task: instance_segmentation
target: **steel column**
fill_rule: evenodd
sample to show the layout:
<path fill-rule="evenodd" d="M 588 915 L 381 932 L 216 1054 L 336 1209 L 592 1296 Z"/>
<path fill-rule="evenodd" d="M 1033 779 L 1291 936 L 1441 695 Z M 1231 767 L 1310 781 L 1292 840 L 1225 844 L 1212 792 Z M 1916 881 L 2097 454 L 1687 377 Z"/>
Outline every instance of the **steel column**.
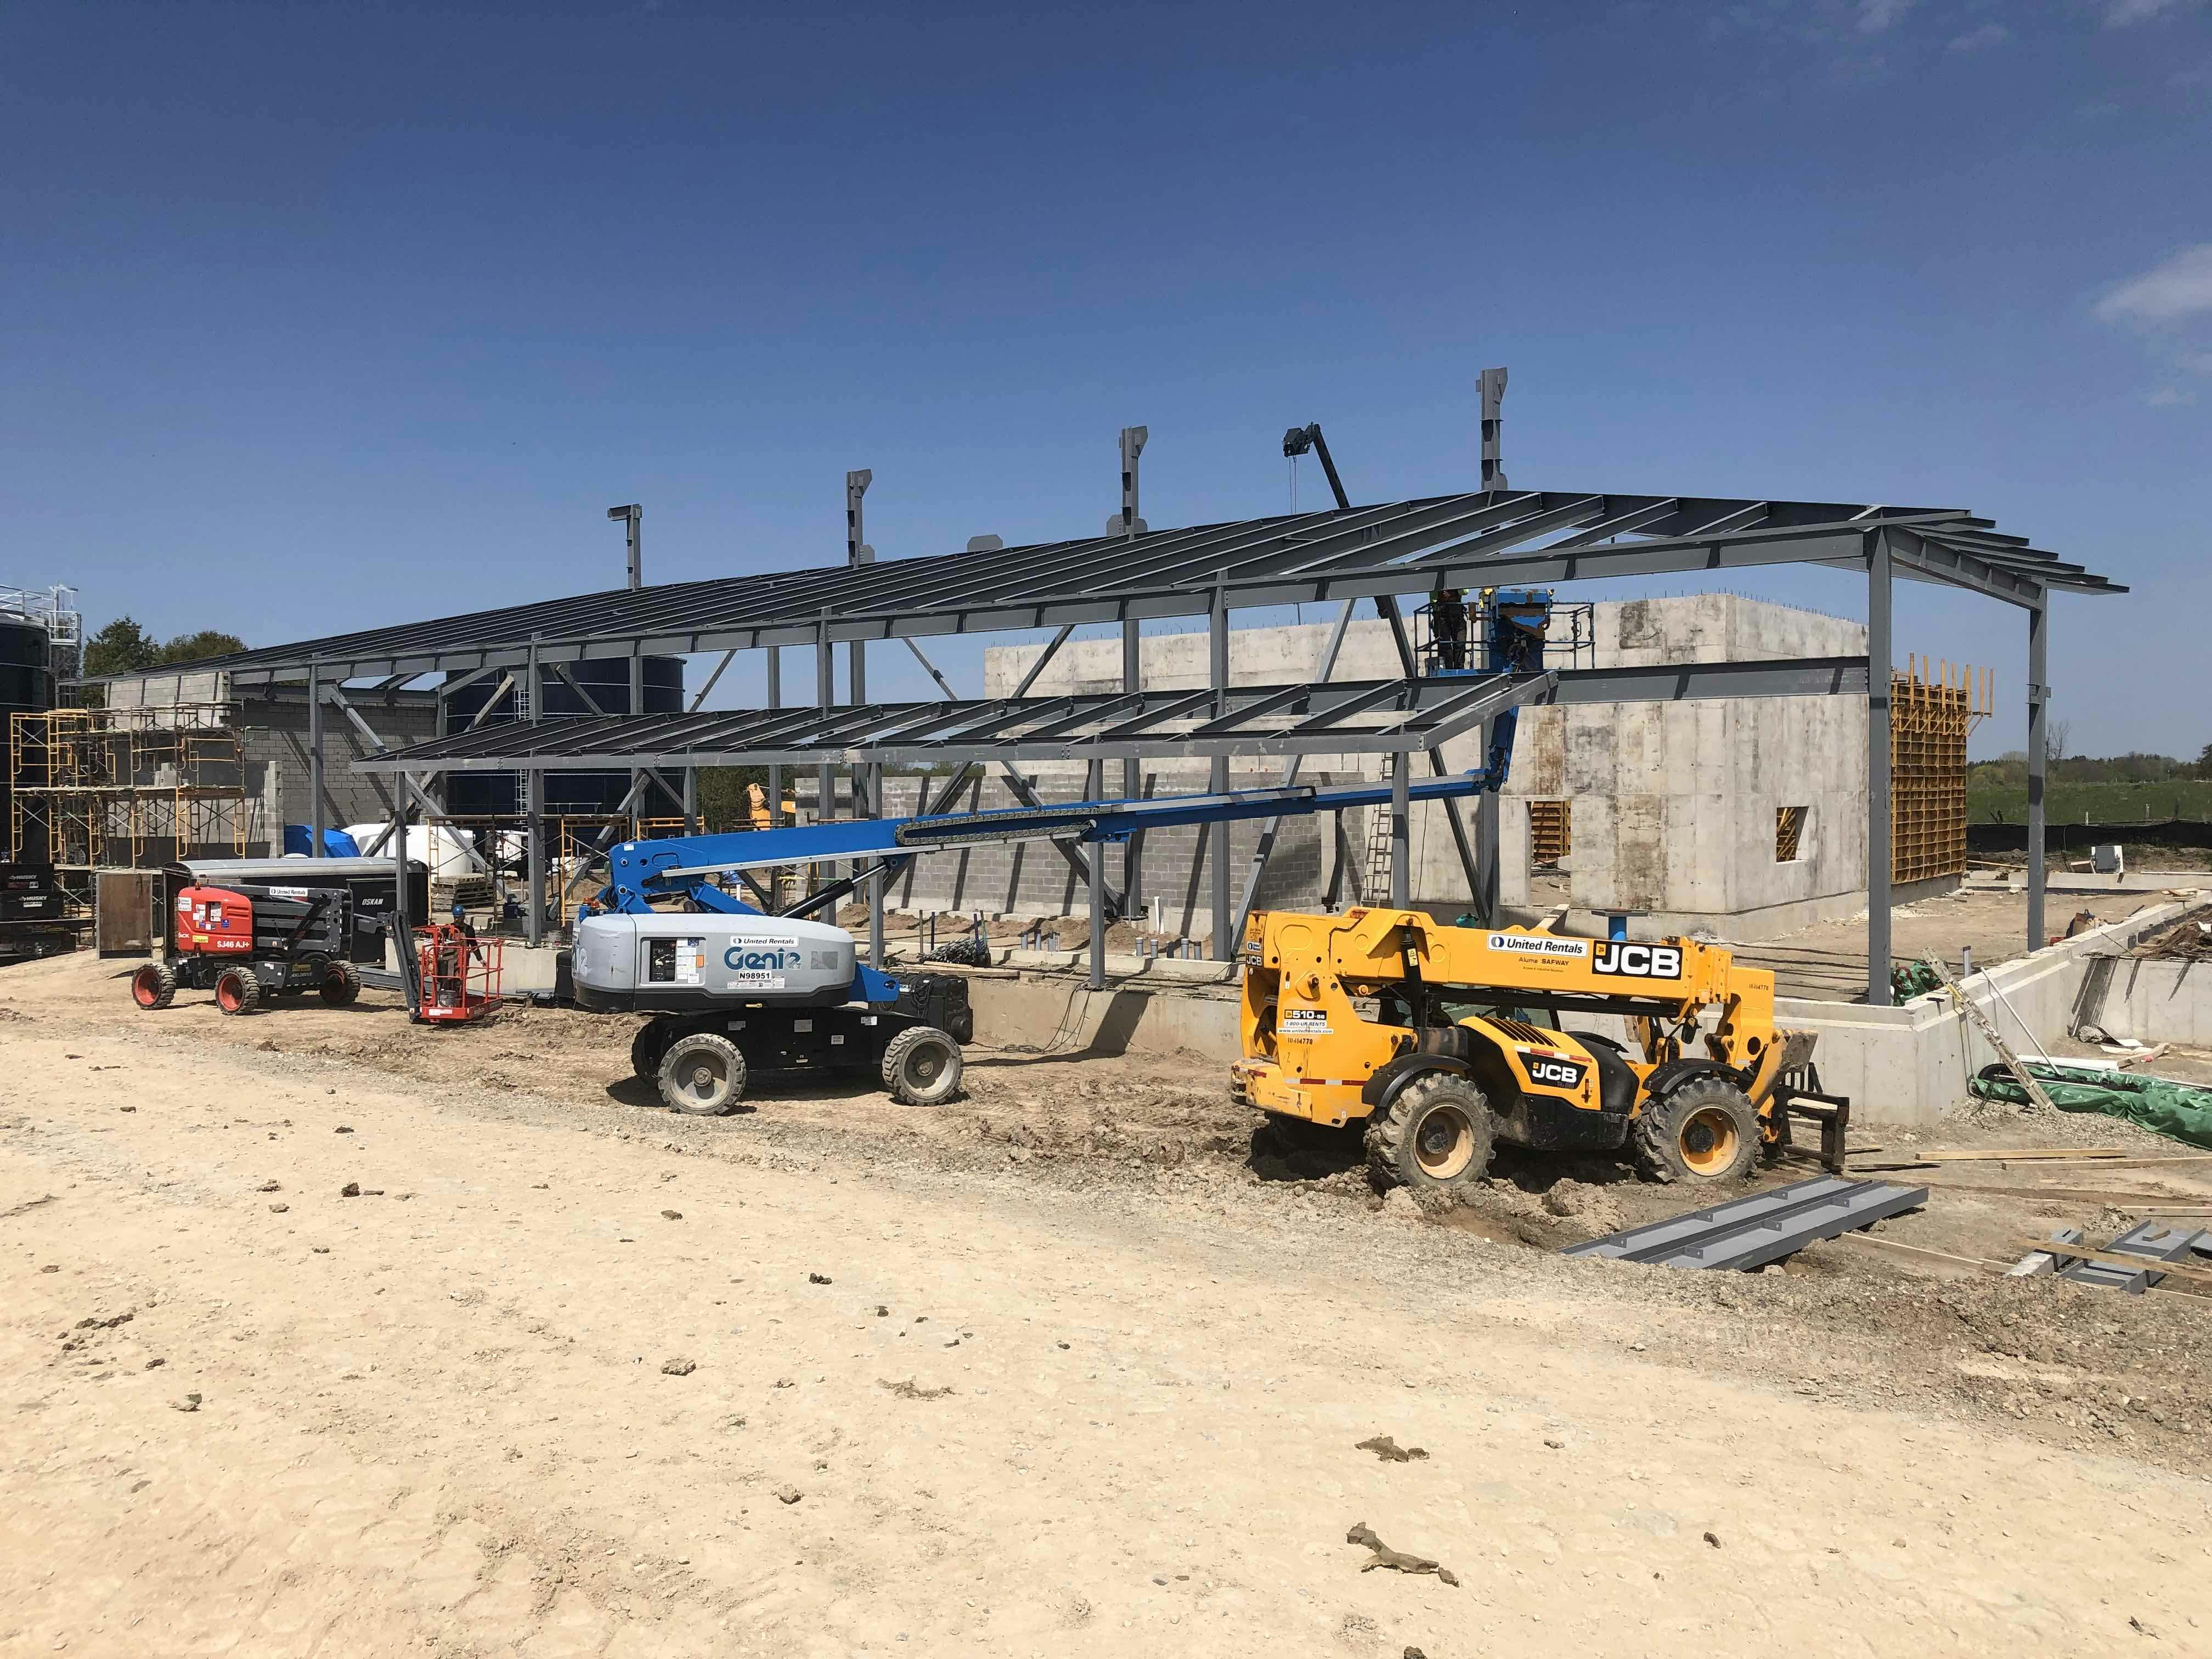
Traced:
<path fill-rule="evenodd" d="M 2047 941 L 2045 911 L 2046 796 L 2045 791 L 2048 755 L 2047 708 L 2049 696 L 2048 650 L 2049 589 L 2041 589 L 2036 604 L 2028 610 L 2028 738 L 2027 884 L 2027 941 L 2030 950 L 2040 949 Z"/>
<path fill-rule="evenodd" d="M 766 706 L 772 710 L 782 708 L 780 647 L 769 647 L 765 651 Z M 772 764 L 768 769 L 769 809 L 772 827 L 781 823 L 782 793 L 782 767 Z"/>
<path fill-rule="evenodd" d="M 830 629 L 830 613 L 825 609 L 821 614 L 817 633 L 816 655 L 817 706 L 826 710 L 835 705 L 833 649 Z M 825 823 L 834 820 L 834 778 L 832 767 L 825 763 L 817 768 L 817 822 Z"/>
<path fill-rule="evenodd" d="M 1142 858 L 1143 837 L 1141 832 L 1131 836 L 1123 848 L 1125 914 L 1139 915 L 1142 909 Z M 1139 623 L 1131 618 L 1121 623 L 1122 689 L 1126 694 L 1142 690 L 1141 634 Z M 1122 763 L 1122 798 L 1136 799 L 1142 794 L 1142 762 L 1133 756 Z"/>
<path fill-rule="evenodd" d="M 1402 750 L 1391 757 L 1391 791 L 1390 814 L 1391 855 L 1390 890 L 1392 907 L 1402 909 L 1410 906 L 1410 755 Z"/>
<path fill-rule="evenodd" d="M 1871 536 L 1869 564 L 1868 876 L 1869 882 L 1868 965 L 1868 1001 L 1872 1006 L 1891 1004 L 1893 834 L 1892 759 L 1893 584 L 1889 539 L 1880 531 Z"/>
<path fill-rule="evenodd" d="M 524 772 L 527 903 L 524 937 L 526 946 L 536 947 L 543 943 L 547 892 L 547 866 L 544 844 L 544 770 L 531 769 Z M 526 720 L 534 727 L 542 717 L 542 671 L 539 660 L 540 636 L 532 636 L 525 684 L 527 704 Z"/>
<path fill-rule="evenodd" d="M 1232 906 L 1230 836 L 1225 823 L 1217 823 L 1206 826 L 1212 896 L 1213 957 L 1217 962 L 1235 959 L 1237 942 L 1232 937 Z M 1229 610 L 1226 573 L 1223 572 L 1215 585 L 1210 617 L 1209 657 L 1215 719 L 1226 716 L 1230 668 Z M 1227 792 L 1229 785 L 1229 760 L 1225 753 L 1212 757 L 1210 785 L 1216 794 Z"/>
<path fill-rule="evenodd" d="M 1472 904 L 1480 905 L 1484 890 L 1482 869 L 1468 836 L 1458 799 L 1447 799 L 1444 803 L 1448 821 Z M 1419 678 L 1419 669 L 1410 638 L 1395 598 L 1382 594 L 1374 599 L 1378 616 L 1388 623 L 1405 678 Z M 1440 748 L 1426 751 L 1431 776 L 1442 778 L 1449 771 Z M 1484 760 L 1487 759 L 1487 722 L 1482 726 Z"/>
<path fill-rule="evenodd" d="M 1106 936 L 1105 858 L 1104 842 L 1094 840 L 1087 848 L 1089 895 L 1089 988 L 1094 990 L 1104 989 L 1105 981 L 1103 965 Z"/>
<path fill-rule="evenodd" d="M 1265 821 L 1248 868 L 1244 887 L 1237 908 L 1235 931 L 1240 940 L 1255 905 L 1258 889 L 1280 828 L 1281 818 L 1273 817 Z M 1316 685 L 1327 684 L 1332 675 L 1358 601 L 1347 600 L 1340 608 L 1310 681 Z M 1283 765 L 1279 782 L 1285 787 L 1296 782 L 1304 762 L 1304 755 L 1292 755 Z"/>
<path fill-rule="evenodd" d="M 395 890 L 392 910 L 393 926 L 391 936 L 395 957 L 393 966 L 404 979 L 408 972 L 404 953 L 412 951 L 412 932 L 407 908 L 407 881 L 406 805 L 413 779 L 404 772 L 398 777 L 399 787 L 393 791 L 393 819 L 391 835 L 395 879 Z"/>
<path fill-rule="evenodd" d="M 319 665 L 310 664 L 308 677 L 308 735 L 311 811 L 311 857 L 324 857 L 325 825 L 324 736 L 321 678 Z M 283 825 L 276 826 L 280 854 Z"/>

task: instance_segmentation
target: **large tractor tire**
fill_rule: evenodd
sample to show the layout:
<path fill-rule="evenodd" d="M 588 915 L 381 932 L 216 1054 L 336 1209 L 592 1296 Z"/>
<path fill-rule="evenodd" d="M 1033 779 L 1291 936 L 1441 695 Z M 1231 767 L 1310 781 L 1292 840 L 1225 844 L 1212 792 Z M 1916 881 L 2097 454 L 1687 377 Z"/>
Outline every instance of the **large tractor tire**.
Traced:
<path fill-rule="evenodd" d="M 131 987 L 133 1000 L 140 1008 L 149 1011 L 162 1009 L 171 1006 L 178 984 L 178 976 L 173 966 L 165 961 L 155 961 L 141 966 L 132 975 Z"/>
<path fill-rule="evenodd" d="M 357 970 L 350 963 L 337 962 L 329 965 L 318 988 L 322 1001 L 333 1007 L 349 1006 L 356 1000 L 361 989 L 361 982 Z"/>
<path fill-rule="evenodd" d="M 216 1005 L 221 1013 L 228 1016 L 250 1014 L 260 1007 L 264 1000 L 264 989 L 260 981 L 249 968 L 234 967 L 223 969 L 217 976 L 214 988 Z"/>
<path fill-rule="evenodd" d="M 1418 1077 L 1369 1119 L 1364 1141 L 1370 1171 L 1382 1186 L 1404 1186 L 1424 1209 L 1448 1209 L 1456 1205 L 1464 1191 L 1486 1176 L 1492 1152 L 1494 1125 L 1485 1096 L 1472 1079 L 1455 1073 L 1435 1072 Z"/>
<path fill-rule="evenodd" d="M 915 1026 L 898 1034 L 885 1048 L 880 1072 L 885 1087 L 902 1103 L 918 1106 L 937 1106 L 951 1099 L 959 1090 L 964 1069 L 961 1048 L 949 1033 L 932 1026 Z"/>
<path fill-rule="evenodd" d="M 669 1044 L 656 1071 L 663 1102 L 672 1110 L 699 1115 L 720 1115 L 732 1111 L 743 1097 L 748 1073 L 742 1053 L 727 1038 L 700 1032 L 678 1038 Z"/>
<path fill-rule="evenodd" d="M 1750 1170 L 1761 1140 L 1756 1109 L 1743 1091 L 1721 1077 L 1708 1073 L 1692 1077 L 1656 1100 L 1647 1100 L 1632 1125 L 1630 1143 L 1638 1168 L 1648 1177 L 1661 1182 L 1716 1183 L 1741 1177 Z"/>
<path fill-rule="evenodd" d="M 635 1075 L 641 1079 L 657 1079 L 668 1042 L 667 1029 L 663 1020 L 653 1019 L 639 1028 L 633 1038 L 630 1056 Z"/>

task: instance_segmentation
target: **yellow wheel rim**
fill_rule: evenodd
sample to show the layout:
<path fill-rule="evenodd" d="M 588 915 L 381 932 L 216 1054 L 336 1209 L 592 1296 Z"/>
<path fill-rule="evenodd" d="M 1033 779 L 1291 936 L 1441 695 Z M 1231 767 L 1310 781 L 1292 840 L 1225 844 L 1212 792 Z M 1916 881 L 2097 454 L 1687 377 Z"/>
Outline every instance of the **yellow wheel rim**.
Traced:
<path fill-rule="evenodd" d="M 1680 1126 L 1677 1139 L 1683 1163 L 1692 1172 L 1704 1176 L 1724 1173 L 1735 1162 L 1740 1143 L 1739 1131 L 1733 1117 L 1723 1109 L 1709 1106 L 1692 1113 Z"/>
<path fill-rule="evenodd" d="M 1441 1103 L 1425 1115 L 1415 1127 L 1413 1138 L 1416 1158 L 1424 1174 L 1432 1180 L 1449 1181 L 1465 1172 L 1474 1158 L 1474 1139 L 1472 1126 L 1465 1114 L 1456 1106 Z"/>

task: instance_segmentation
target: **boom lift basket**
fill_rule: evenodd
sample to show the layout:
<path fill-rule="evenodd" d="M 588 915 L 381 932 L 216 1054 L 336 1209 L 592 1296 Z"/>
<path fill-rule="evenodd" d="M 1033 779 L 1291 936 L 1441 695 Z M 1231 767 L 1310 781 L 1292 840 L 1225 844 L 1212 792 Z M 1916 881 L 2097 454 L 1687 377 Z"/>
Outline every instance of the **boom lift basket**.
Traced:
<path fill-rule="evenodd" d="M 484 938 L 450 922 L 415 929 L 419 977 L 419 1019 L 427 1023 L 459 1024 L 474 1019 L 501 1001 L 504 940 L 496 937 Z"/>

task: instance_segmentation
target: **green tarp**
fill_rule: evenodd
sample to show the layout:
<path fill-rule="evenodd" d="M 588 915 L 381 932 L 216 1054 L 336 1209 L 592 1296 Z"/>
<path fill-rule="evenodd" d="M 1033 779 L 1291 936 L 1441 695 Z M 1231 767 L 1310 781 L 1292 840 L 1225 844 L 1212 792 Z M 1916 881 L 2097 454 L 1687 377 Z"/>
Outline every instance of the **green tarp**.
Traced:
<path fill-rule="evenodd" d="M 2170 1138 L 2212 1151 L 2212 1089 L 2118 1071 L 2029 1061 L 2026 1067 L 2060 1109 L 2070 1112 L 2095 1112 L 2122 1118 Z M 2002 1065 L 1986 1067 L 1969 1085 L 1979 1098 L 2027 1104 L 2027 1092 Z"/>

